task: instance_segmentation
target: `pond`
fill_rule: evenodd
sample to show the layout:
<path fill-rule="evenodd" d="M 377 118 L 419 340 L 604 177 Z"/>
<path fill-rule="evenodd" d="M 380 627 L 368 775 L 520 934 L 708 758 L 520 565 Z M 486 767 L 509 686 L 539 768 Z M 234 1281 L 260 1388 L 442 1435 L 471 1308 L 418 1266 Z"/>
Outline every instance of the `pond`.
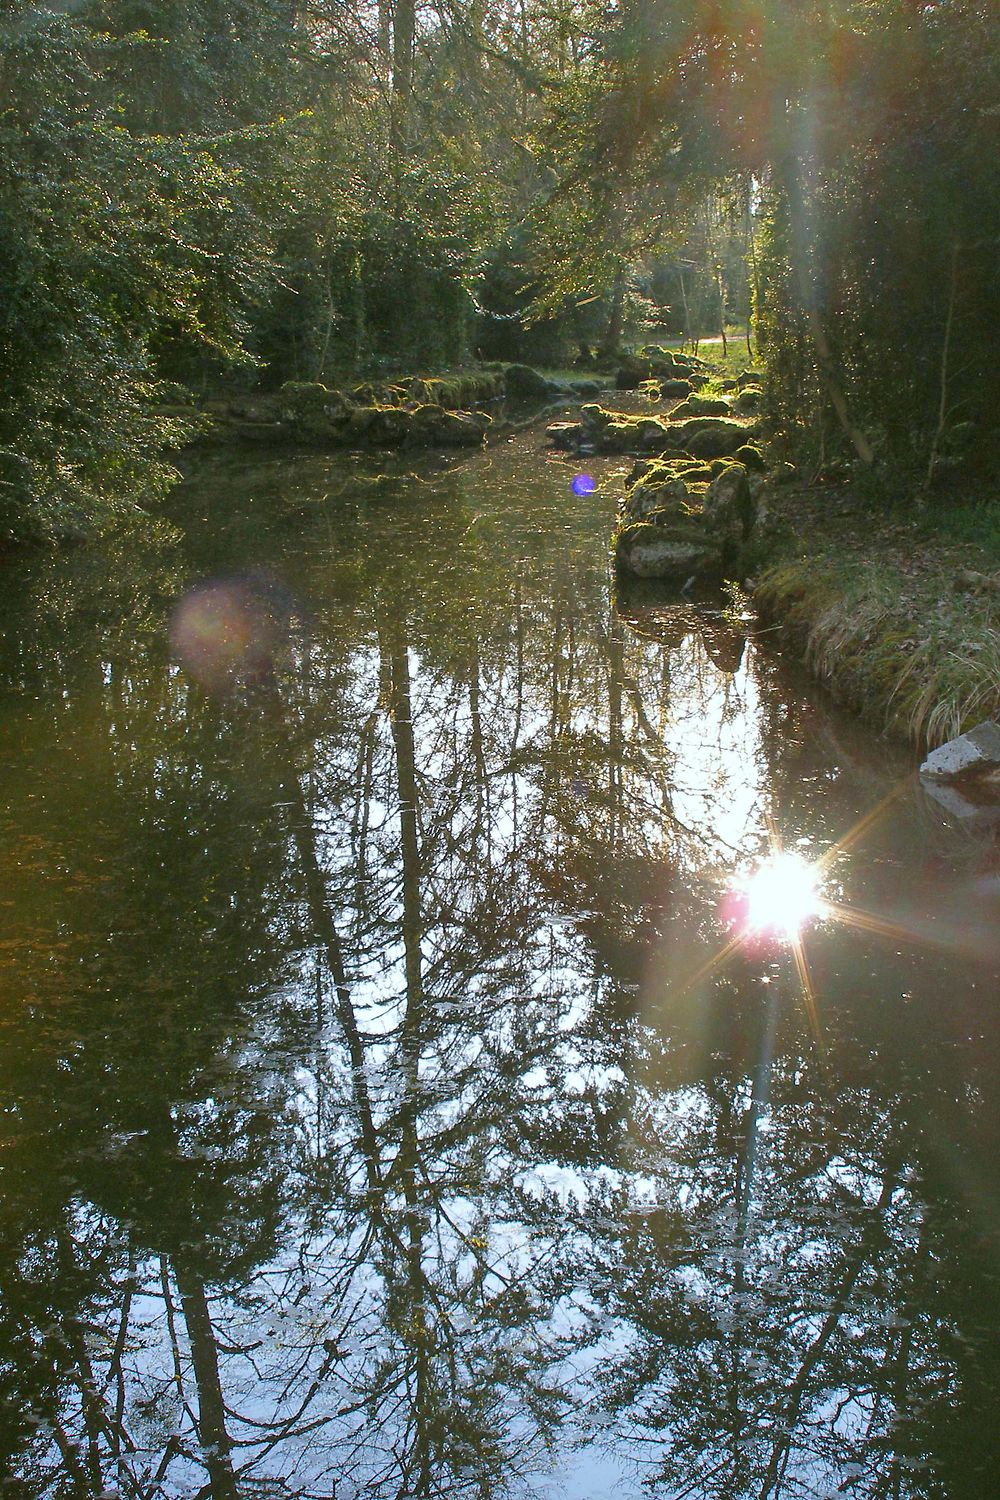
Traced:
<path fill-rule="evenodd" d="M 992 837 L 953 823 L 916 785 L 912 760 L 838 714 L 754 632 L 740 599 L 614 598 L 606 544 L 627 461 L 593 459 L 593 494 L 529 432 L 472 457 L 201 455 L 169 504 L 184 539 L 124 536 L 104 548 L 8 564 L 2 603 L 0 778 L 4 870 L 0 959 L 0 1470 L 12 1497 L 267 1497 L 538 1496 L 582 1500 L 622 1497 L 977 1497 L 993 1494 L 1000 1442 L 990 1416 L 1000 1395 L 1000 882 Z M 732 885 L 778 844 L 816 871 L 821 905 L 798 932 L 746 931 L 734 915 Z"/>

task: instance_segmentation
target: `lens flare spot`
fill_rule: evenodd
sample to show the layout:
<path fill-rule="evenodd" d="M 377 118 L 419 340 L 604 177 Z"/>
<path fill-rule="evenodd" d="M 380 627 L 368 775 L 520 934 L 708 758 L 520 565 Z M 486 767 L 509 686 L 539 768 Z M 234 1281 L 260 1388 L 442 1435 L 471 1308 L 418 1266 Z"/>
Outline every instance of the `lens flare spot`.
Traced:
<path fill-rule="evenodd" d="M 258 684 L 270 680 L 281 629 L 266 588 L 252 579 L 224 579 L 205 582 L 193 588 L 177 603 L 169 629 L 172 653 L 190 675 L 212 691 L 224 691 L 237 683 Z"/>
<path fill-rule="evenodd" d="M 794 940 L 808 922 L 822 913 L 822 903 L 817 887 L 816 870 L 798 855 L 782 852 L 773 855 L 764 861 L 741 882 L 737 892 L 743 929 L 749 934 L 770 934 Z"/>
<path fill-rule="evenodd" d="M 584 473 L 580 473 L 575 476 L 571 483 L 571 488 L 573 493 L 578 496 L 583 496 L 593 494 L 597 487 L 596 482 L 591 475 Z"/>

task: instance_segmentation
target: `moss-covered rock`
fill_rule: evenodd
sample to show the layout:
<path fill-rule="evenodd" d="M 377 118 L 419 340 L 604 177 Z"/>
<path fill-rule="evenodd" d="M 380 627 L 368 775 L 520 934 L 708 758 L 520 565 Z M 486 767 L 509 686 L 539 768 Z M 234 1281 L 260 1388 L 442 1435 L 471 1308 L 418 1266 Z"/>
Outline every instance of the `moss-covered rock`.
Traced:
<path fill-rule="evenodd" d="M 693 394 L 675 408 L 671 415 L 674 420 L 706 416 L 728 416 L 732 410 L 732 404 L 723 397 L 709 397 Z"/>
<path fill-rule="evenodd" d="M 763 473 L 765 466 L 765 460 L 760 448 L 753 444 L 745 444 L 733 452 L 733 459 L 743 464 L 747 470 L 756 473 Z"/>
<path fill-rule="evenodd" d="M 615 559 L 617 567 L 637 577 L 685 580 L 690 578 L 718 572 L 722 564 L 721 550 L 691 522 L 682 526 L 641 521 L 623 526 L 615 535 Z"/>
<path fill-rule="evenodd" d="M 757 386 L 748 385 L 742 388 L 734 403 L 734 410 L 742 415 L 754 414 L 761 410 L 763 399 L 763 390 Z"/>
<path fill-rule="evenodd" d="M 484 441 L 491 423 L 490 415 L 481 412 L 451 410 L 425 403 L 406 414 L 410 419 L 405 441 L 406 446 L 477 446 Z"/>
<path fill-rule="evenodd" d="M 636 354 L 622 356 L 615 378 L 616 388 L 624 390 L 638 389 L 643 382 L 655 378 L 683 379 L 688 376 L 690 366 L 676 357 L 674 352 L 657 346 L 648 346 Z"/>
<path fill-rule="evenodd" d="M 707 463 L 685 458 L 658 458 L 637 462 L 628 478 L 613 543 L 617 566 L 625 573 L 644 578 L 664 578 L 717 576 L 721 567 L 739 570 L 743 550 L 756 522 L 757 506 L 746 466 L 725 457 Z"/>
<path fill-rule="evenodd" d="M 630 488 L 622 505 L 622 516 L 627 521 L 651 519 L 654 513 L 670 511 L 682 520 L 688 508 L 685 504 L 690 493 L 688 486 L 683 477 L 676 475 L 661 483 L 645 479 L 639 481 Z M 675 512 L 675 506 L 684 508 Z"/>
<path fill-rule="evenodd" d="M 556 447 L 561 449 L 574 450 L 578 449 L 585 441 L 585 430 L 583 424 L 579 422 L 557 422 L 549 425 L 546 429 L 546 435 L 549 441 Z"/>
<path fill-rule="evenodd" d="M 756 517 L 756 508 L 752 496 L 747 472 L 743 465 L 729 462 L 709 485 L 702 502 L 702 516 L 707 532 L 718 541 L 724 553 L 733 556 L 749 537 Z"/>
<path fill-rule="evenodd" d="M 308 442 L 338 443 L 347 439 L 350 429 L 350 414 L 352 405 L 342 393 L 317 382 L 288 382 L 279 390 L 277 402 L 277 417 L 289 439 Z"/>
<path fill-rule="evenodd" d="M 694 417 L 682 422 L 668 424 L 667 443 L 698 458 L 714 458 L 730 455 L 747 441 L 750 434 L 745 426 L 733 419 L 706 416 Z"/>
<path fill-rule="evenodd" d="M 707 368 L 705 362 L 696 355 L 654 344 L 647 344 L 639 349 L 639 356 L 647 359 L 654 363 L 667 364 L 690 371 L 695 370 L 703 370 Z"/>
<path fill-rule="evenodd" d="M 654 382 L 658 398 L 662 400 L 670 400 L 683 399 L 690 396 L 694 388 L 691 378 L 668 378 Z"/>
<path fill-rule="evenodd" d="M 431 403 L 424 403 L 412 408 L 379 405 L 354 408 L 350 414 L 351 441 L 358 446 L 423 447 L 478 446 L 483 440 L 490 424 L 490 417 L 483 413 L 453 411 Z"/>
<path fill-rule="evenodd" d="M 204 402 L 198 415 L 213 439 L 299 444 L 314 447 L 366 446 L 394 448 L 416 446 L 468 446 L 482 443 L 492 419 L 485 413 L 467 409 L 502 392 L 503 374 L 500 370 L 441 377 L 421 377 L 380 386 L 367 381 L 348 392 L 332 389 L 319 382 L 287 382 L 276 395 L 257 395 Z"/>
<path fill-rule="evenodd" d="M 354 446 L 382 446 L 393 447 L 402 446 L 409 429 L 410 413 L 399 407 L 380 404 L 367 404 L 354 407 L 349 414 L 350 443 Z"/>
<path fill-rule="evenodd" d="M 546 378 L 527 365 L 513 364 L 507 368 L 504 378 L 506 395 L 512 400 L 541 401 L 551 398 L 556 389 Z"/>
<path fill-rule="evenodd" d="M 666 483 L 678 476 L 684 478 L 687 484 L 707 483 L 715 476 L 709 464 L 685 456 L 666 458 L 662 457 L 639 459 L 626 477 L 625 484 L 626 490 L 639 481 L 647 480 L 651 483 Z"/>
<path fill-rule="evenodd" d="M 643 415 L 631 415 L 610 410 L 594 403 L 588 403 L 581 408 L 581 422 L 583 426 L 585 442 L 592 444 L 597 451 L 607 453 L 661 453 L 669 444 L 669 424 L 660 418 Z"/>
<path fill-rule="evenodd" d="M 362 382 L 351 388 L 346 394 L 352 404 L 363 406 L 373 406 L 379 404 L 386 404 L 381 399 L 385 387 L 379 387 L 371 382 Z"/>
<path fill-rule="evenodd" d="M 676 521 L 698 516 L 700 525 L 702 495 L 713 477 L 712 468 L 705 463 L 687 458 L 664 459 L 659 458 L 640 461 L 626 479 L 626 493 L 620 509 L 624 521 L 648 519 L 663 524 L 663 512 L 669 510 Z M 679 505 L 681 510 L 671 509 Z"/>

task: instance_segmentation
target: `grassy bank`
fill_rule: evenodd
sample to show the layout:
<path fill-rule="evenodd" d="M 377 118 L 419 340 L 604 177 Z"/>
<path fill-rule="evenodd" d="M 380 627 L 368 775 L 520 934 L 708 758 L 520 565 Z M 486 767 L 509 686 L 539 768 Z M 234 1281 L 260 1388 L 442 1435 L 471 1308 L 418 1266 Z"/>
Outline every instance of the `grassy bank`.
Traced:
<path fill-rule="evenodd" d="M 1000 578 L 1000 528 L 1000 505 L 954 495 L 922 511 L 885 508 L 849 488 L 827 486 L 774 488 L 753 569 L 752 598 L 762 616 L 840 698 L 878 727 L 923 747 L 936 745 L 1000 710 Z"/>

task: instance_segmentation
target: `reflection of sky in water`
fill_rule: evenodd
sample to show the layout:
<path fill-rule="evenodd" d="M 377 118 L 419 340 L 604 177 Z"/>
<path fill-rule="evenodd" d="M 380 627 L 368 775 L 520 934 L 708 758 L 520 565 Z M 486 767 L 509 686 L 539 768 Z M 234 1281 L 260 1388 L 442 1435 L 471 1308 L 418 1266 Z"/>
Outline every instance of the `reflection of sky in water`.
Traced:
<path fill-rule="evenodd" d="M 407 525 L 417 560 L 432 524 L 403 508 L 372 544 L 380 565 L 362 587 L 344 549 L 303 542 L 302 596 L 325 580 L 312 628 L 261 671 L 270 694 L 203 694 L 190 669 L 142 653 L 56 700 L 65 719 L 85 704 L 72 788 L 40 848 L 13 829 L 26 946 L 46 956 L 27 970 L 31 1028 L 8 1009 L 12 1147 L 20 1114 L 49 1143 L 23 1077 L 53 1111 L 52 1147 L 75 1204 L 69 1220 L 103 1413 L 114 1422 L 121 1378 L 125 1451 L 106 1470 L 165 1474 L 154 1498 L 197 1494 L 219 1451 L 196 1429 L 214 1349 L 241 1491 L 396 1495 L 426 1438 L 449 1493 L 499 1494 L 505 1484 L 571 1500 L 638 1494 L 637 1472 L 668 1496 L 690 1483 L 743 1497 L 780 1469 L 788 1494 L 827 1495 L 864 1473 L 910 1500 L 901 1463 L 934 1448 L 920 1413 L 980 1412 L 994 1383 L 970 1364 L 985 1296 L 964 1297 L 962 1259 L 978 1220 L 953 1185 L 987 1178 L 990 1153 L 956 1145 L 995 1116 L 990 1068 L 956 1040 L 986 1024 L 955 977 L 941 1006 L 940 967 L 869 936 L 819 933 L 814 947 L 825 1051 L 814 1047 L 786 955 L 742 953 L 687 992 L 678 982 L 719 946 L 718 888 L 737 860 L 763 849 L 771 810 L 791 839 L 827 846 L 887 789 L 881 752 L 843 751 L 837 724 L 775 685 L 768 660 L 720 638 L 692 605 L 660 641 L 626 627 L 608 607 L 601 521 L 536 547 L 537 515 L 494 457 L 492 512 L 478 494 L 435 554 L 426 598 L 381 578 Z M 924 858 L 925 831 L 900 820 L 858 867 L 901 902 L 900 866 Z M 14 1174 L 5 1209 L 42 1242 L 52 1223 Z M 66 1432 L 86 1435 L 79 1387 L 66 1377 L 53 1404 Z M 50 1326 L 49 1289 L 73 1299 L 40 1254 L 31 1265 L 45 1305 L 24 1315 Z M 240 1260 L 233 1247 L 274 1189 L 279 1207 Z M 36 1452 L 59 1468 L 59 1434 L 39 1401 Z M 45 776 L 47 723 L 20 775 Z M 415 1426 L 418 1383 L 436 1415 L 423 1439 Z M 77 823 L 83 805 L 100 838 L 93 862 Z M 515 607 L 509 556 L 522 558 Z M 367 528 L 390 515 L 364 502 Z"/>
<path fill-rule="evenodd" d="M 682 823 L 701 832 L 708 843 L 739 854 L 758 845 L 763 832 L 762 816 L 766 803 L 768 772 L 761 741 L 759 685 L 752 651 L 747 652 L 740 667 L 732 674 L 718 670 L 709 659 L 702 640 L 695 634 L 688 637 L 683 648 L 670 653 L 671 700 L 669 718 L 662 728 L 665 741 L 676 758 L 670 772 L 674 788 L 673 807 Z"/>

